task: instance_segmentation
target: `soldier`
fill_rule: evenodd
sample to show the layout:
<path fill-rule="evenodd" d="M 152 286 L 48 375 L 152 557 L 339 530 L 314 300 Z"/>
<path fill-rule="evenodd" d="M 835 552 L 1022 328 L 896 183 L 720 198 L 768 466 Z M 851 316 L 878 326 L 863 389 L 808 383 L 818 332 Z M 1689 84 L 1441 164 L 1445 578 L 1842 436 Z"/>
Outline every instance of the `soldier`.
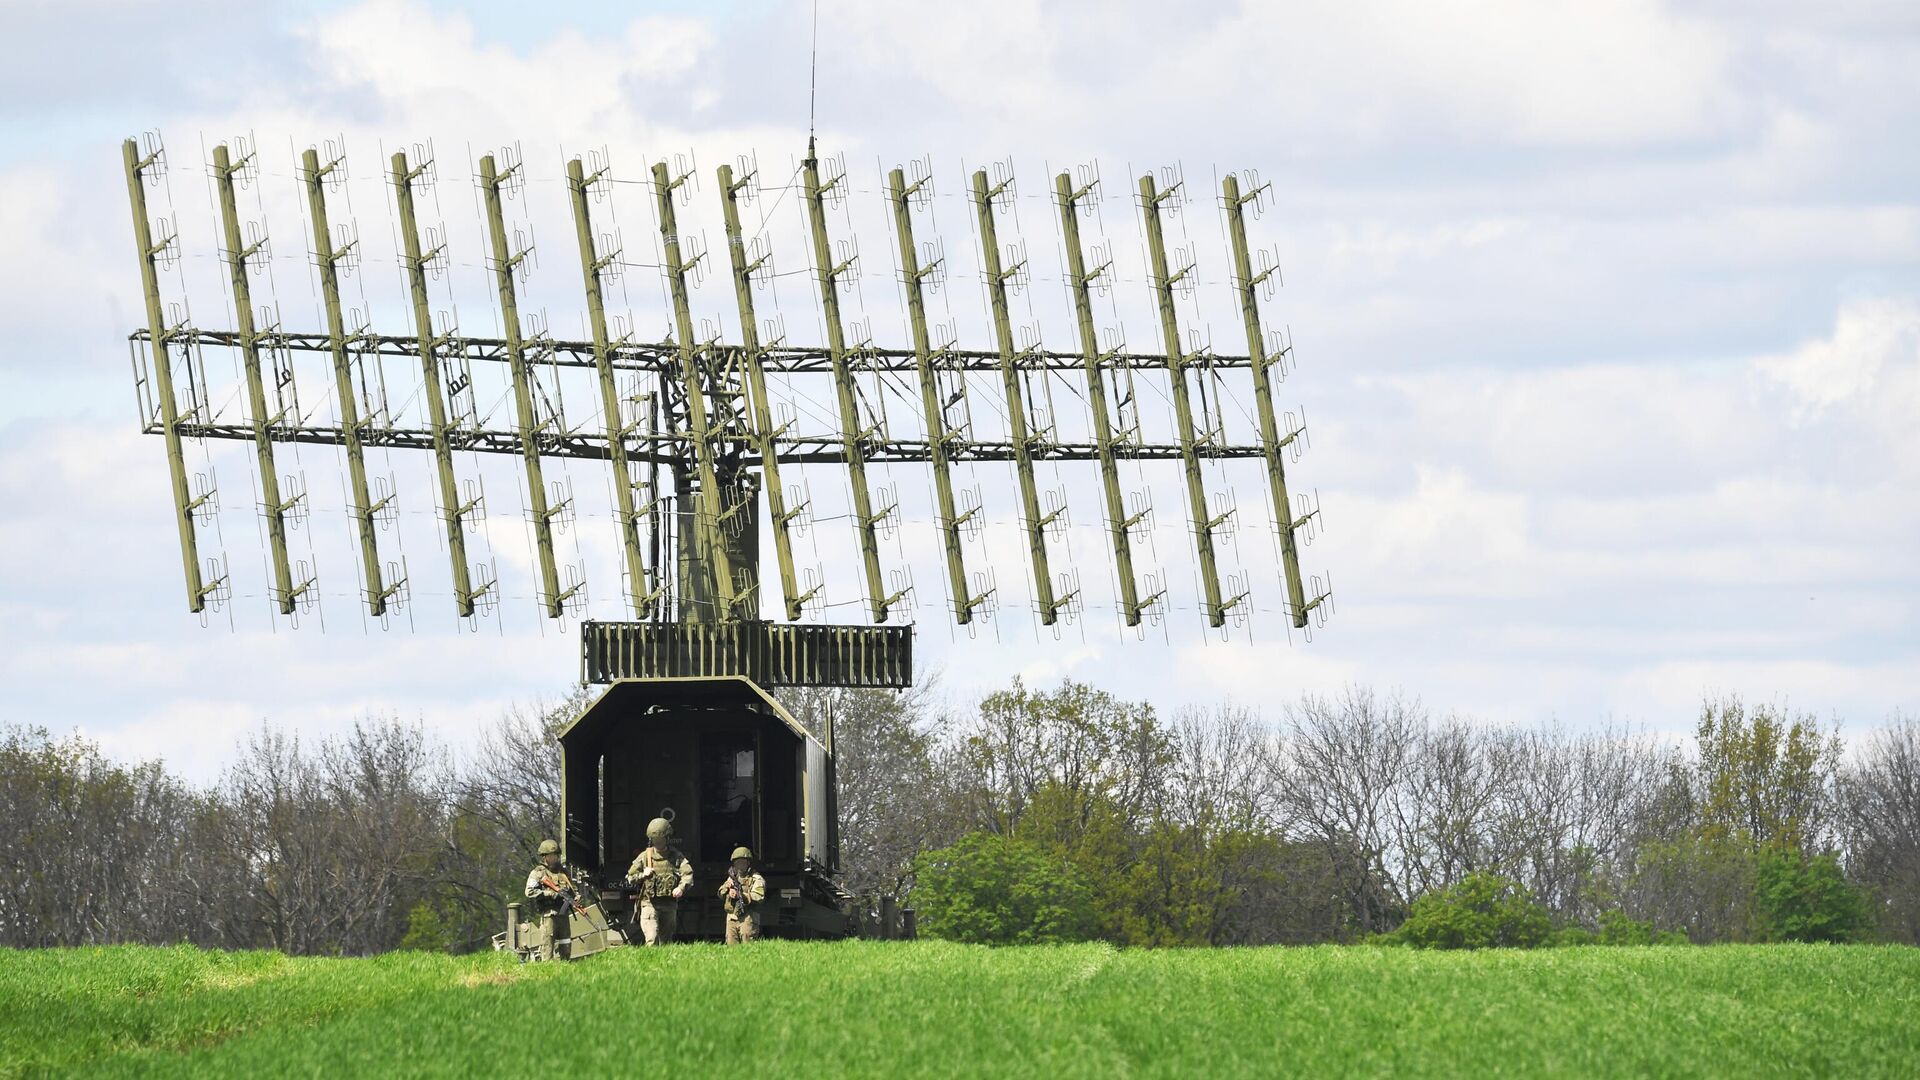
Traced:
<path fill-rule="evenodd" d="M 544 925 L 544 933 L 538 940 L 538 958 L 549 959 L 565 954 L 570 941 L 568 935 L 569 921 L 563 916 L 575 894 L 575 886 L 561 863 L 560 846 L 555 840 L 546 839 L 537 847 L 537 862 L 530 872 L 525 887 L 525 896 L 531 901 L 534 914 Z"/>
<path fill-rule="evenodd" d="M 761 919 L 760 910 L 765 897 L 766 880 L 751 868 L 752 852 L 746 846 L 734 848 L 731 857 L 731 868 L 727 880 L 720 885 L 718 891 L 727 913 L 725 935 L 725 943 L 729 945 L 750 942 L 758 937 Z"/>
<path fill-rule="evenodd" d="M 547 839 L 541 842 L 537 850 L 538 862 L 529 874 L 525 888 L 525 896 L 534 902 L 534 909 L 541 914 L 554 914 L 564 910 L 576 888 L 561 863 L 560 846 L 555 840 Z"/>
<path fill-rule="evenodd" d="M 629 868 L 626 881 L 638 890 L 638 915 L 645 942 L 649 946 L 673 941 L 676 931 L 678 902 L 692 882 L 693 872 L 690 861 L 674 846 L 671 825 L 665 817 L 650 820 L 646 832 L 650 845 L 638 855 Z"/>

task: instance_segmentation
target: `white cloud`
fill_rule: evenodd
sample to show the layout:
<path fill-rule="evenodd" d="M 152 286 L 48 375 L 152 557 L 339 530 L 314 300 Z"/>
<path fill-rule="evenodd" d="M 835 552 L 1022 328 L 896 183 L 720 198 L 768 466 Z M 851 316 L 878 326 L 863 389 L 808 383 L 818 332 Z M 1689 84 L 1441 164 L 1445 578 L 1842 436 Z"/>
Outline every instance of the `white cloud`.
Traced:
<path fill-rule="evenodd" d="M 1920 414 L 1920 301 L 1903 298 L 1882 298 L 1852 302 L 1840 310 L 1831 337 L 1806 343 L 1792 353 L 1755 362 L 1758 370 L 1787 387 L 1797 399 L 1794 420 L 1800 425 L 1844 402 L 1864 404 L 1862 411 L 1877 421 L 1892 421 L 1911 432 L 1912 417 Z M 1890 426 L 1883 434 L 1895 434 Z M 1896 440 L 1909 446 L 1912 440 Z"/>
<path fill-rule="evenodd" d="M 1312 645 L 1284 646 L 1259 485 L 1224 469 L 1250 522 L 1225 561 L 1251 573 L 1261 617 L 1229 644 L 1203 644 L 1177 478 L 1154 467 L 1126 470 L 1126 485 L 1159 490 L 1158 528 L 1141 564 L 1165 571 L 1177 597 L 1168 625 L 1137 643 L 1115 625 L 1110 555 L 1089 490 L 1069 471 L 1075 519 L 1055 570 L 1079 566 L 1089 611 L 1056 642 L 1037 625 L 1005 467 L 978 471 L 993 528 L 967 548 L 970 568 L 995 571 L 1002 614 L 973 637 L 944 620 L 945 578 L 918 471 L 894 470 L 909 523 L 886 559 L 918 580 L 921 661 L 966 697 L 1014 676 L 1082 678 L 1167 705 L 1231 695 L 1253 703 L 1352 681 L 1395 684 L 1489 719 L 1680 721 L 1711 686 L 1781 694 L 1864 721 L 1915 703 L 1920 447 L 1910 433 L 1920 410 L 1920 156 L 1911 151 L 1913 46 L 1896 33 L 1900 10 L 1732 12 L 1654 4 L 1364 4 L 1305 11 L 1258 5 L 1057 8 L 1009 1 L 982 8 L 868 4 L 823 11 L 821 117 L 828 147 L 849 152 L 877 337 L 899 337 L 886 229 L 871 194 L 873 165 L 932 148 L 945 186 L 965 160 L 1018 151 L 1024 179 L 1096 152 L 1113 165 L 1107 227 L 1124 259 L 1135 237 L 1122 163 L 1186 159 L 1197 190 L 1209 155 L 1262 167 L 1279 189 L 1256 239 L 1283 244 L 1290 288 L 1268 312 L 1298 330 L 1304 367 L 1282 392 L 1312 409 L 1314 450 L 1291 474 L 1298 490 L 1321 489 L 1331 530 L 1307 561 L 1333 573 L 1340 614 Z M 499 561 L 504 609 L 472 634 L 452 620 L 430 469 L 396 458 L 403 519 L 382 552 L 408 561 L 415 605 L 391 632 L 365 628 L 331 449 L 303 448 L 317 512 L 296 545 L 321 567 L 326 633 L 268 618 L 245 447 L 215 447 L 228 509 L 207 550 L 228 550 L 241 592 L 233 622 L 202 632 L 184 615 L 159 442 L 133 434 L 122 337 L 140 317 L 115 145 L 12 161 L 0 173 L 8 392 L 0 443 L 0 624 L 9 721 L 77 715 L 117 753 L 216 757 L 261 716 L 323 732 L 365 710 L 417 715 L 456 737 L 509 700 L 555 689 L 575 671 L 570 631 L 536 618 L 516 462 L 460 460 L 461 477 L 486 480 L 491 512 L 470 557 Z M 556 332 L 578 332 L 577 279 L 554 153 L 608 145 L 620 178 L 691 147 L 702 170 L 758 145 L 771 183 L 804 138 L 804 8 L 743 22 L 642 14 L 606 31 L 556 21 L 508 46 L 465 15 L 396 0 L 374 0 L 316 16 L 299 33 L 300 63 L 247 80 L 245 97 L 174 78 L 148 108 L 169 135 L 188 259 L 169 289 L 191 293 L 201 322 L 222 323 L 225 299 L 196 164 L 200 145 L 240 130 L 260 133 L 278 292 L 290 325 L 312 326 L 300 195 L 285 148 L 345 134 L 366 255 L 360 277 L 379 328 L 405 331 L 378 151 L 434 137 L 454 268 L 435 296 L 458 295 L 470 333 L 496 325 L 461 158 L 520 139 L 534 180 L 516 211 L 540 225 L 541 258 L 525 306 L 549 308 Z M 574 467 L 582 518 L 563 548 L 587 558 L 598 615 L 620 612 L 604 467 Z M 842 477 L 815 470 L 818 521 L 799 561 L 823 566 L 835 601 L 860 595 Z M 646 268 L 658 232 L 644 188 L 624 186 L 614 198 L 636 268 L 628 283 L 641 334 L 666 325 Z M 972 258 L 965 206 L 949 187 L 936 209 L 957 266 Z M 1024 231 L 1043 269 L 1055 243 L 1044 191 L 1021 201 Z M 1210 279 L 1222 276 L 1204 191 L 1186 218 Z M 819 335 L 804 278 L 781 285 L 794 339 Z M 984 339 L 966 265 L 947 295 L 972 344 Z M 1138 342 L 1152 338 L 1137 282 L 1123 282 L 1117 310 Z M 701 291 L 696 315 L 733 326 L 725 277 Z M 807 266 L 798 231 L 782 223 L 773 241 L 782 273 Z M 1055 345 L 1070 332 L 1040 280 L 1032 300 Z M 686 233 L 717 230 L 706 188 L 686 210 Z M 1208 299 L 1220 343 L 1238 340 L 1231 307 Z"/>

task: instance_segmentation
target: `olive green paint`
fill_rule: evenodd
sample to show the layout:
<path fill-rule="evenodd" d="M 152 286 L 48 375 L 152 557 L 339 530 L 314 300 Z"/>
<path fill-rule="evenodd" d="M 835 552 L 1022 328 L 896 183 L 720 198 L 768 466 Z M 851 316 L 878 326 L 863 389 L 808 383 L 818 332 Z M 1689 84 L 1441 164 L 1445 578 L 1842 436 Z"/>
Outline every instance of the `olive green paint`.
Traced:
<path fill-rule="evenodd" d="M 856 523 L 873 621 L 886 623 L 892 606 L 904 593 L 887 594 L 882 578 L 876 529 L 880 516 L 873 513 L 867 475 L 866 444 L 872 433 L 862 426 L 853 378 L 849 367 L 837 287 L 838 278 L 852 266 L 851 262 L 835 265 L 825 215 L 825 197 L 832 187 L 844 181 L 844 174 L 822 184 L 818 164 L 811 141 L 803 166 L 817 277 L 842 430 L 842 450 L 850 478 Z"/>
<path fill-rule="evenodd" d="M 1296 523 L 1292 516 L 1282 452 L 1296 437 L 1294 432 L 1279 436 L 1270 378 L 1271 359 L 1265 353 L 1256 291 L 1272 270 L 1253 274 L 1245 231 L 1243 206 L 1258 196 L 1258 191 L 1242 195 L 1238 178 L 1230 173 L 1221 183 L 1234 264 L 1234 287 L 1239 299 L 1248 342 L 1261 442 L 1268 476 L 1275 523 L 1279 531 L 1283 568 L 1292 625 L 1306 628 L 1310 612 L 1321 600 L 1306 600 L 1296 541 Z"/>
<path fill-rule="evenodd" d="M 1062 171 L 1054 180 L 1060 213 L 1069 280 L 1085 364 L 1089 407 L 1093 420 L 1096 456 L 1100 467 L 1108 527 L 1115 557 L 1123 617 L 1127 626 L 1138 626 L 1147 608 L 1159 600 L 1163 592 L 1141 600 L 1132 559 L 1131 530 L 1144 515 L 1128 516 L 1117 469 L 1117 444 L 1113 435 L 1103 370 L 1113 357 L 1100 350 L 1089 287 L 1101 275 L 1109 272 L 1108 266 L 1086 271 L 1078 218 L 1078 205 L 1092 193 L 1092 185 L 1076 189 L 1069 174 Z"/>
<path fill-rule="evenodd" d="M 1217 565 L 1213 532 L 1225 519 L 1210 516 L 1185 368 L 1190 359 L 1182 350 L 1174 292 L 1180 276 L 1169 272 L 1162 226 L 1162 204 L 1176 189 L 1158 192 L 1152 175 L 1143 175 L 1138 183 L 1151 263 L 1151 280 L 1161 324 L 1171 395 L 1174 405 L 1193 534 L 1204 593 L 1205 614 L 1211 627 L 1223 626 L 1229 610 L 1244 600 L 1244 595 L 1224 601 Z"/>
<path fill-rule="evenodd" d="M 1036 592 L 1036 602 L 1043 624 L 1055 624 L 1059 610 L 1072 596 L 1056 598 L 1050 572 L 1045 533 L 1054 516 L 1041 514 L 1032 456 L 1035 440 L 1029 431 L 1007 296 L 1006 283 L 1020 268 L 1004 269 L 998 243 L 993 203 L 1005 186 L 990 188 L 986 170 L 976 170 L 972 177 L 972 195 L 977 215 L 985 279 L 995 331 L 1015 467 L 1020 491 L 1023 526 L 1026 532 Z"/>
<path fill-rule="evenodd" d="M 244 245 L 236 201 L 235 176 L 247 163 L 233 163 L 228 146 L 220 143 L 213 151 L 214 177 L 221 211 L 224 239 L 236 319 L 236 331 L 248 390 L 251 421 L 274 579 L 273 598 L 282 614 L 293 614 L 300 596 L 310 589 L 312 582 L 293 583 L 287 548 L 285 514 L 295 504 L 282 501 L 271 434 L 273 426 L 284 417 L 268 415 L 259 354 L 260 335 L 254 321 L 247 261 L 266 244 Z"/>
<path fill-rule="evenodd" d="M 463 618 L 475 615 L 476 601 L 494 586 L 492 582 L 473 587 L 467 560 L 464 529 L 468 515 L 476 509 L 480 500 L 462 503 L 452 457 L 452 424 L 448 421 L 445 391 L 438 353 L 446 340 L 434 334 L 426 277 L 427 264 L 439 251 L 423 253 L 413 197 L 413 183 L 429 168 L 427 163 L 410 169 L 405 151 L 392 154 L 390 178 L 394 186 L 404 250 L 404 265 L 409 284 L 423 374 L 423 396 L 427 404 L 433 452 L 435 456 L 446 537 L 452 567 L 456 609 Z"/>
<path fill-rule="evenodd" d="M 939 518 L 937 524 L 944 549 L 954 616 L 958 624 L 970 624 L 974 611 L 987 601 L 987 593 L 973 595 L 965 571 L 961 532 L 967 518 L 978 511 L 978 507 L 961 516 L 957 511 L 950 468 L 951 447 L 957 437 L 946 428 L 944 409 L 934 367 L 924 303 L 923 282 L 934 269 L 920 267 L 912 230 L 911 199 L 924 180 L 908 186 L 901 168 L 889 172 L 888 197 L 894 213 L 903 276 L 926 427 L 928 456 L 932 468 Z"/>
<path fill-rule="evenodd" d="M 656 163 L 652 170 L 670 292 L 675 312 L 677 358 L 686 396 L 688 425 L 699 487 L 691 513 L 686 516 L 692 525 L 694 573 L 705 582 L 707 596 L 713 597 L 711 609 L 694 594 L 682 597 L 683 615 L 693 622 L 728 621 L 738 616 L 732 560 L 720 528 L 731 510 L 725 506 L 707 409 L 706 351 L 695 338 L 686 275 L 673 201 L 675 192 L 687 177 L 674 178 L 665 163 Z"/>
<path fill-rule="evenodd" d="M 628 599 L 636 618 L 651 618 L 661 591 L 643 553 L 639 532 L 640 515 L 653 513 L 657 499 L 644 508 L 636 506 L 628 446 L 631 429 L 625 422 L 613 364 L 613 346 L 610 342 L 601 279 L 602 271 L 619 255 L 616 251 L 600 257 L 595 251 L 587 189 L 602 175 L 586 176 L 580 159 L 571 159 L 567 166 L 569 190 L 580 254 L 595 368 L 601 396 L 622 548 L 626 566 Z"/>
<path fill-rule="evenodd" d="M 360 543 L 366 598 L 371 615 L 385 616 L 389 602 L 403 583 L 385 584 L 377 546 L 375 516 L 393 497 L 391 493 L 377 505 L 371 505 L 362 444 L 363 431 L 348 350 L 338 284 L 338 264 L 348 253 L 334 251 L 325 197 L 325 178 L 342 163 L 338 160 L 322 165 L 314 149 L 304 151 L 302 177 L 307 192 L 316 261 L 328 329 L 329 350 L 334 373 L 342 442 L 349 469 L 349 509 Z"/>
<path fill-rule="evenodd" d="M 582 587 L 578 584 L 564 591 L 560 587 L 551 528 L 554 512 L 549 507 L 541 461 L 540 426 L 535 413 L 530 372 L 522 336 L 513 276 L 527 253 L 510 251 L 504 216 L 502 188 L 518 165 L 501 174 L 491 154 L 480 158 L 481 187 L 490 233 L 493 266 L 500 302 L 506 353 L 513 385 L 520 447 L 526 472 L 529 511 L 532 518 L 541 585 L 540 603 L 549 618 L 561 618 L 567 600 Z"/>
<path fill-rule="evenodd" d="M 759 451 L 780 578 L 786 619 L 797 622 L 802 616 L 804 604 L 819 591 L 819 586 L 802 594 L 798 588 L 788 526 L 801 510 L 786 507 L 786 494 L 780 480 L 778 441 L 781 431 L 774 427 L 752 291 L 752 277 L 767 258 L 749 261 L 739 213 L 738 194 L 752 178 L 735 179 L 731 165 L 721 165 L 717 171 L 742 338 L 742 357 L 748 380 L 747 389 L 753 436 Z"/>
<path fill-rule="evenodd" d="M 153 245 L 145 195 L 143 173 L 157 164 L 159 154 L 143 158 L 134 138 L 123 141 L 123 153 L 130 198 L 136 246 L 140 261 L 154 373 L 161 414 L 161 432 L 165 441 L 190 611 L 201 612 L 217 584 L 204 584 L 198 558 L 194 516 L 199 504 L 189 493 L 169 351 L 172 335 L 166 326 L 159 289 L 156 259 L 166 244 Z"/>

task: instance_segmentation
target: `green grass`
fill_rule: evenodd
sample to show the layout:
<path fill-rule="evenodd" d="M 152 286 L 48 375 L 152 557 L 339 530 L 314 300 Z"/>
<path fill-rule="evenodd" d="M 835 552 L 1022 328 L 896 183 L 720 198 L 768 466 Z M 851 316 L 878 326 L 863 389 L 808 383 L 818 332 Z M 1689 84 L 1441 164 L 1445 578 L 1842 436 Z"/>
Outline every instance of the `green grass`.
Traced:
<path fill-rule="evenodd" d="M 1436 953 L 1366 948 L 1119 952 L 1103 946 L 991 949 L 936 943 L 763 943 L 743 950 L 706 946 L 620 950 L 571 965 L 516 965 L 496 955 L 455 958 L 418 954 L 341 961 L 134 947 L 0 953 L 0 1075 L 584 1075 L 743 1074 L 900 1077 L 962 1074 L 1057 1077 L 1263 1075 L 1903 1075 L 1920 1072 L 1920 950 L 1892 947 L 1760 946 L 1568 949 L 1527 952 Z"/>

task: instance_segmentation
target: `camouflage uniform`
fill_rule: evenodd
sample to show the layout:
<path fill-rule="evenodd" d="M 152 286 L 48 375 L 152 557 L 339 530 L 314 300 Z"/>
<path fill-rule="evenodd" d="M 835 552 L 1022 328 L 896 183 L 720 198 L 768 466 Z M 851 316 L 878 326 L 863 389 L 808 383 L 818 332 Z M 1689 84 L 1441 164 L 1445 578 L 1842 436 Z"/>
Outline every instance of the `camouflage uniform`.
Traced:
<path fill-rule="evenodd" d="M 545 862 L 545 856 L 560 854 L 560 845 L 550 838 L 539 845 L 535 866 L 529 872 L 524 891 L 536 918 L 545 923 L 544 942 L 539 946 L 541 959 L 551 959 L 563 949 L 568 940 L 570 921 L 565 915 L 569 906 L 564 892 L 574 892 L 575 887 L 563 864 L 548 868 Z"/>
<path fill-rule="evenodd" d="M 693 879 L 693 871 L 690 861 L 676 848 L 669 845 L 661 847 L 651 845 L 640 853 L 629 867 L 627 881 L 638 888 L 639 921 L 647 946 L 672 941 L 676 935 L 678 899 L 672 895 L 674 889 L 689 887 Z M 642 880 L 641 872 L 649 867 L 654 871 Z"/>
<path fill-rule="evenodd" d="M 757 872 L 750 871 L 739 876 L 739 896 L 735 892 L 734 880 L 730 877 L 719 886 L 718 893 L 726 910 L 725 942 L 730 945 L 750 942 L 758 938 L 761 921 L 761 910 L 766 893 L 765 878 Z"/>
<path fill-rule="evenodd" d="M 566 902 L 560 890 L 571 890 L 575 888 L 564 867 L 550 870 L 541 864 L 537 864 L 529 873 L 525 889 L 525 896 L 534 902 L 535 909 L 542 913 L 553 913 L 566 909 Z"/>

